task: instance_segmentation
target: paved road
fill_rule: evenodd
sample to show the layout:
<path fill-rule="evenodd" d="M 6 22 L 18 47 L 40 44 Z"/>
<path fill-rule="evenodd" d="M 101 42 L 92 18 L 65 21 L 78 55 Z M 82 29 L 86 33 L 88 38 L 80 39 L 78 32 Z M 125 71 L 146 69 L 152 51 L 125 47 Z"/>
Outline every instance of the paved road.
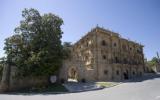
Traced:
<path fill-rule="evenodd" d="M 152 75 L 148 76 L 148 75 L 142 78 L 137 80 L 137 79 L 130 82 L 127 82 L 114 87 L 108 88 L 102 90 L 83 92 L 77 93 L 59 94 L 46 94 L 28 95 L 21 95 L 23 94 L 17 95 L 10 95 L 4 94 L 6 95 L 1 94 L 0 96 L 0 100 L 160 100 L 160 75 Z"/>

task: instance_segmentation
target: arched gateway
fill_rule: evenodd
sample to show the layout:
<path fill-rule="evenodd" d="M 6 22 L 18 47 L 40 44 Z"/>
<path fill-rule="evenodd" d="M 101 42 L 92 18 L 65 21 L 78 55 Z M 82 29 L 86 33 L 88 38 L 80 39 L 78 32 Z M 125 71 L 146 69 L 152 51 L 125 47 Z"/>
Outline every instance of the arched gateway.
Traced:
<path fill-rule="evenodd" d="M 68 79 L 66 80 L 71 81 L 78 81 L 78 69 L 74 68 L 76 67 L 71 67 L 69 68 L 68 69 Z"/>

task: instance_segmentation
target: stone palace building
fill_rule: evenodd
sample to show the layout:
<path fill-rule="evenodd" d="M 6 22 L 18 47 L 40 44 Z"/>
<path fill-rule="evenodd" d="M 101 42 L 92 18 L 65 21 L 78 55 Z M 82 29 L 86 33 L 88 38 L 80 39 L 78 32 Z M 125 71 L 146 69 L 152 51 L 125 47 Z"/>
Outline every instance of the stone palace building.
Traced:
<path fill-rule="evenodd" d="M 68 59 L 64 61 L 63 66 L 60 71 L 60 73 L 59 77 L 62 81 L 66 81 L 70 78 L 75 79 L 79 81 L 120 81 L 135 77 L 137 77 L 141 76 L 144 72 L 144 62 L 143 45 L 140 44 L 123 38 L 117 33 L 101 28 L 97 26 L 97 27 L 93 29 L 89 32 L 71 47 L 71 57 Z"/>

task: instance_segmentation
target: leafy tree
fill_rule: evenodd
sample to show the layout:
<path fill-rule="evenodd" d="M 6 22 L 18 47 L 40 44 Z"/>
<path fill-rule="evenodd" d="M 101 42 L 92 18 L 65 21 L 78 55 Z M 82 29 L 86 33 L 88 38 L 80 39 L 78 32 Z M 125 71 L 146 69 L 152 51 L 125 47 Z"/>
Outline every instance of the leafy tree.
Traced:
<path fill-rule="evenodd" d="M 158 58 L 154 57 L 153 57 L 151 61 L 156 64 L 157 62 L 158 64 Z"/>
<path fill-rule="evenodd" d="M 71 57 L 71 49 L 72 45 L 71 42 L 64 42 L 63 45 L 63 58 L 66 59 Z"/>
<path fill-rule="evenodd" d="M 71 42 L 65 42 L 62 44 L 64 45 L 62 46 L 67 48 L 68 47 L 72 47 L 72 46 Z"/>
<path fill-rule="evenodd" d="M 20 52 L 22 51 L 20 51 L 22 47 L 22 40 L 20 35 L 13 35 L 13 36 L 6 39 L 5 41 L 5 45 L 4 49 L 6 54 L 7 54 L 7 63 L 12 64 L 10 65 L 15 65 L 16 63 L 16 58 L 17 60 L 20 55 Z"/>
<path fill-rule="evenodd" d="M 17 66 L 18 70 L 18 76 L 27 76 L 31 75 L 38 76 L 43 75 L 48 76 L 54 74 L 58 70 L 62 63 L 63 57 L 63 47 L 61 44 L 62 33 L 61 26 L 63 24 L 63 20 L 57 16 L 53 14 L 49 13 L 49 14 L 40 15 L 40 14 L 37 10 L 33 9 L 24 9 L 24 11 L 22 11 L 22 14 L 23 20 L 20 21 L 20 23 L 19 27 L 15 28 L 15 31 L 16 35 L 14 35 L 6 39 L 5 44 L 4 50 L 7 55 L 7 62 L 8 62 Z"/>
<path fill-rule="evenodd" d="M 148 65 L 151 66 L 156 66 L 158 62 L 158 58 L 154 57 L 153 57 L 151 61 L 148 61 Z"/>

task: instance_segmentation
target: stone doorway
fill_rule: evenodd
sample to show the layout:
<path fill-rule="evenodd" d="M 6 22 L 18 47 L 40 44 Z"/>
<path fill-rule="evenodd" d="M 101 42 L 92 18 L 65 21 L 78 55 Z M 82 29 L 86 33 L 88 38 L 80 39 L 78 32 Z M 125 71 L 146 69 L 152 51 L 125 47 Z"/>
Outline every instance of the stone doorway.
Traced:
<path fill-rule="evenodd" d="M 125 80 L 128 80 L 129 78 L 128 69 L 127 71 L 123 73 L 123 76 Z"/>
<path fill-rule="evenodd" d="M 123 73 L 124 79 L 127 80 L 128 80 L 128 74 L 127 73 Z"/>
<path fill-rule="evenodd" d="M 66 81 L 78 82 L 78 72 L 76 68 L 70 68 L 68 71 L 68 80 Z"/>

